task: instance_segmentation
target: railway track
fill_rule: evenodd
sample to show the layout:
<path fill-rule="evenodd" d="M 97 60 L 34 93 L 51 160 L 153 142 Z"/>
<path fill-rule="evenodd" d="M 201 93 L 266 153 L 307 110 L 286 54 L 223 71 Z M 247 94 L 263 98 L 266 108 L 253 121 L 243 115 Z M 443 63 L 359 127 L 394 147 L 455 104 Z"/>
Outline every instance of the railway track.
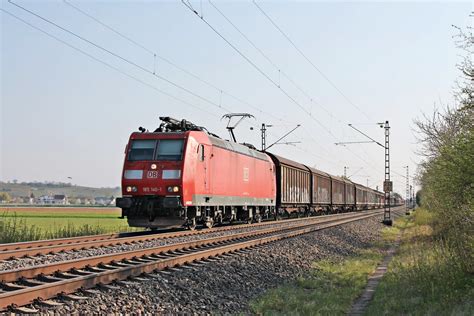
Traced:
<path fill-rule="evenodd" d="M 15 308 L 21 313 L 29 310 L 20 307 L 39 300 L 48 306 L 55 305 L 49 299 L 58 295 L 67 295 L 82 289 L 89 289 L 97 285 L 102 285 L 150 273 L 155 271 L 193 263 L 245 249 L 262 245 L 279 240 L 364 219 L 382 214 L 382 210 L 348 213 L 310 219 L 288 221 L 290 225 L 282 226 L 269 226 L 261 225 L 261 229 L 237 233 L 221 236 L 150 248 L 52 263 L 15 270 L 0 272 L 0 310 Z"/>
<path fill-rule="evenodd" d="M 292 224 L 290 223 L 305 220 L 316 221 L 322 217 L 312 217 L 305 219 L 295 219 L 279 222 L 274 221 L 251 224 L 234 225 L 201 230 L 190 231 L 158 232 L 125 233 L 94 235 L 90 236 L 56 239 L 4 244 L 0 244 L 0 260 L 7 260 L 17 258 L 38 256 L 63 252 L 89 249 L 93 248 L 106 247 L 143 242 L 160 239 L 164 240 L 167 239 L 197 235 L 202 235 L 219 232 L 223 232 L 246 228 L 256 229 L 267 226 Z M 339 214 L 324 216 L 324 218 L 329 218 L 332 216 L 351 216 L 352 213 Z"/>

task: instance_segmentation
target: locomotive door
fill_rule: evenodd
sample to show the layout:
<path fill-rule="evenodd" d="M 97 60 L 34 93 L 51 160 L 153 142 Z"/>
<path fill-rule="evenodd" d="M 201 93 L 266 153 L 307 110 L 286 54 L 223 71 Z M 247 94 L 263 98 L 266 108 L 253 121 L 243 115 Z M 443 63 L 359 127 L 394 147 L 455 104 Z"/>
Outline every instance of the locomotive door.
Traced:
<path fill-rule="evenodd" d="M 211 162 L 210 160 L 212 156 L 212 146 L 200 144 L 200 159 L 203 165 L 204 173 L 204 192 L 206 193 L 210 193 L 210 192 L 211 182 L 210 184 L 211 176 L 210 170 L 211 168 Z"/>

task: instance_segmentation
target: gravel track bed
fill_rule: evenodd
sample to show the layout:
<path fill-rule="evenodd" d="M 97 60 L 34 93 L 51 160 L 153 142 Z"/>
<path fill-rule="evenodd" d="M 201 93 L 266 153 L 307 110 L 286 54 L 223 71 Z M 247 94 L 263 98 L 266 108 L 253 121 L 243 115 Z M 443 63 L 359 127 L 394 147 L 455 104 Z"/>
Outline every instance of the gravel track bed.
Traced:
<path fill-rule="evenodd" d="M 124 244 L 105 247 L 93 248 L 74 251 L 70 251 L 24 258 L 17 258 L 0 262 L 0 271 L 12 270 L 56 262 L 83 258 L 136 250 L 175 244 L 195 240 L 200 240 L 210 238 L 251 231 L 256 231 L 277 226 L 281 227 L 290 225 L 292 223 L 285 223 L 285 221 L 280 221 L 267 226 L 262 227 L 256 226 L 251 226 L 239 228 L 229 231 L 219 231 L 187 236 L 176 237 L 163 239 L 157 239 L 146 241 L 141 241 L 130 244 Z"/>
<path fill-rule="evenodd" d="M 84 301 L 65 301 L 65 305 L 53 310 L 35 305 L 43 314 L 109 314 L 114 313 L 133 314 L 205 314 L 250 313 L 248 302 L 262 294 L 268 289 L 281 285 L 307 273 L 310 269 L 313 261 L 322 259 L 341 260 L 345 257 L 355 254 L 361 249 L 369 247 L 372 243 L 380 238 L 380 229 L 385 226 L 381 223 L 383 216 L 376 216 L 368 219 L 276 242 L 248 251 L 244 254 L 235 254 L 214 262 L 204 263 L 198 267 L 189 268 L 180 268 L 176 271 L 156 273 L 146 281 L 139 281 L 124 285 L 115 290 L 98 290 L 96 294 L 87 294 L 90 298 Z"/>

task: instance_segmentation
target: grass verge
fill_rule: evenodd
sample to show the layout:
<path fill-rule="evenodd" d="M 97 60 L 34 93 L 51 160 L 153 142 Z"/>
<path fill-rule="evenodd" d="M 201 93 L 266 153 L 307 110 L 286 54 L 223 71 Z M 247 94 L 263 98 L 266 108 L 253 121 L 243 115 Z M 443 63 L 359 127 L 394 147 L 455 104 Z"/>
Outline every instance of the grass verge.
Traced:
<path fill-rule="evenodd" d="M 474 276 L 464 270 L 459 258 L 451 247 L 442 240 L 435 238 L 430 224 L 433 219 L 431 213 L 419 208 L 410 219 L 410 225 L 404 233 L 399 251 L 390 264 L 388 271 L 377 288 L 374 298 L 367 311 L 366 315 L 474 315 Z"/>
<path fill-rule="evenodd" d="M 474 315 L 474 279 L 472 273 L 466 272 L 460 258 L 447 243 L 434 237 L 431 224 L 434 219 L 432 214 L 420 208 L 412 216 L 401 218 L 395 221 L 394 226 L 382 230 L 382 239 L 371 248 L 341 262 L 321 261 L 314 263 L 314 268 L 308 275 L 291 283 L 269 291 L 249 305 L 255 314 L 272 315 L 342 315 L 347 313 L 352 303 L 362 292 L 367 282 L 368 277 L 375 269 L 383 256 L 383 252 L 399 235 L 400 229 L 404 229 L 400 247 L 390 264 L 387 272 L 378 286 L 373 300 L 368 307 L 365 315 Z"/>
<path fill-rule="evenodd" d="M 397 238 L 401 228 L 406 222 L 396 222 L 393 227 L 382 229 L 383 239 L 371 248 L 362 250 L 358 255 L 339 262 L 335 262 L 327 260 L 318 261 L 313 264 L 313 270 L 305 277 L 300 278 L 289 284 L 270 290 L 261 297 L 249 304 L 253 313 L 267 315 L 345 315 L 349 309 L 353 301 L 361 294 L 367 283 L 368 278 L 382 259 L 391 242 Z"/>
<path fill-rule="evenodd" d="M 86 212 L 67 215 L 66 214 L 48 213 L 38 213 L 38 216 L 28 213 L 28 214 L 13 212 L 5 212 L 0 215 L 0 243 L 7 243 L 45 239 L 63 238 L 126 231 L 136 231 L 137 229 L 128 227 L 126 219 L 117 219 L 118 215 L 112 214 L 105 215 L 98 213 L 97 214 Z"/>

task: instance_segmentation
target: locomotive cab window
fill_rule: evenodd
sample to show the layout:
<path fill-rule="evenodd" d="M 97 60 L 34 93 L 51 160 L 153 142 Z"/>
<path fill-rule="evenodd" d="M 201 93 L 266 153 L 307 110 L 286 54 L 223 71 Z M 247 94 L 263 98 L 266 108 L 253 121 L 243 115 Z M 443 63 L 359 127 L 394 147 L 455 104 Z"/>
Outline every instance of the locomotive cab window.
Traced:
<path fill-rule="evenodd" d="M 153 160 L 156 144 L 156 140 L 133 140 L 128 154 L 128 160 L 130 161 L 134 161 Z"/>
<path fill-rule="evenodd" d="M 163 139 L 158 142 L 157 158 L 155 159 L 159 160 L 178 161 L 182 159 L 183 147 L 184 139 Z"/>

